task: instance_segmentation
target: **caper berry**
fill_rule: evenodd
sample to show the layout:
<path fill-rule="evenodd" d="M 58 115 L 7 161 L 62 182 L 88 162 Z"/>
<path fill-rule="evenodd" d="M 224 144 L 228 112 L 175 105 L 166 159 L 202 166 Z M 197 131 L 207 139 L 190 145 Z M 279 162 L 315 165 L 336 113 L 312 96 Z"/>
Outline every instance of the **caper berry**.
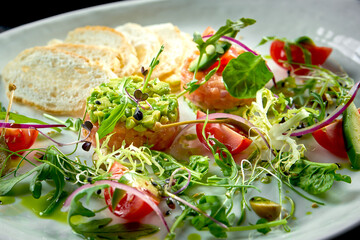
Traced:
<path fill-rule="evenodd" d="M 140 110 L 139 107 L 137 107 L 133 116 L 136 120 L 141 121 L 143 118 L 143 114 Z"/>

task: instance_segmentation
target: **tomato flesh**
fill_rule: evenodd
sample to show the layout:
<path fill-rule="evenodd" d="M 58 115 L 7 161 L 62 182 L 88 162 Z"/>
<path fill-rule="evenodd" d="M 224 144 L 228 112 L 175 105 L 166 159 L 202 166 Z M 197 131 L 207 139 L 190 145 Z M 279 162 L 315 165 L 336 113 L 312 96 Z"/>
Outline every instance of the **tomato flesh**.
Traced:
<path fill-rule="evenodd" d="M 231 60 L 238 57 L 239 54 L 232 46 L 225 54 L 220 57 L 220 65 L 217 71 L 215 71 L 219 74 L 222 74 L 223 71 L 229 62 Z M 217 61 L 211 66 L 206 70 L 209 71 L 215 68 L 219 65 L 219 62 Z"/>
<path fill-rule="evenodd" d="M 112 197 L 114 193 L 114 189 L 110 187 L 110 191 L 104 191 L 105 200 L 107 205 L 108 205 L 110 211 L 115 215 L 130 221 L 136 221 L 144 217 L 153 211 L 153 209 L 146 203 L 143 200 L 136 196 L 129 194 L 125 194 L 121 199 L 117 205 L 115 209 L 112 209 Z M 160 202 L 158 202 L 153 201 L 157 204 Z"/>
<path fill-rule="evenodd" d="M 232 126 L 224 124 L 208 123 L 205 127 L 205 136 L 217 139 L 220 142 L 225 145 L 231 154 L 236 154 L 241 152 L 248 148 L 253 141 L 246 137 L 242 131 Z M 198 137 L 200 141 L 204 146 L 208 148 L 208 146 L 202 134 L 204 124 L 196 124 L 196 132 Z M 200 118 L 206 115 L 206 114 L 198 110 L 197 114 L 197 118 Z M 214 145 L 214 143 L 210 140 L 210 144 Z"/>
<path fill-rule="evenodd" d="M 34 143 L 36 140 L 38 135 L 38 131 L 34 129 L 23 129 L 11 128 L 7 128 L 5 134 L 5 141 L 8 146 L 9 150 L 15 152 L 30 148 Z"/>
<path fill-rule="evenodd" d="M 131 194 L 124 193 L 124 195 L 114 209 L 112 207 L 112 197 L 114 193 L 114 188 L 109 188 L 104 190 L 104 195 L 105 201 L 108 206 L 109 210 L 115 215 L 119 217 L 123 218 L 129 221 L 137 221 L 152 212 L 153 210 L 149 205 L 140 198 Z M 113 175 L 112 178 L 117 180 L 121 178 L 128 170 L 128 169 L 119 163 L 115 161 L 110 170 Z M 143 192 L 151 196 L 151 195 L 146 188 L 144 188 L 133 186 Z M 153 203 L 159 204 L 158 200 L 152 197 Z"/>
<path fill-rule="evenodd" d="M 344 159 L 348 159 L 348 156 L 346 151 L 345 142 L 343 134 L 342 119 L 337 119 L 328 125 L 324 127 L 313 132 L 312 135 L 319 145 L 321 146 L 336 156 Z M 359 114 L 360 113 L 360 109 L 358 109 Z"/>
<path fill-rule="evenodd" d="M 290 45 L 291 56 L 294 63 L 290 66 L 286 65 L 289 64 L 284 62 L 288 61 L 285 50 L 285 42 L 280 40 L 275 40 L 271 43 L 270 50 L 270 54 L 273 60 L 280 66 L 289 70 L 294 69 L 296 74 L 303 75 L 307 74 L 310 71 L 306 69 L 301 69 L 299 65 L 295 63 L 305 63 L 304 54 L 302 50 L 299 46 L 294 45 Z M 313 44 L 305 43 L 301 44 L 301 46 L 308 50 L 311 54 L 311 64 L 318 66 L 324 64 L 327 59 L 332 52 L 332 48 L 326 47 L 317 46 Z"/>
<path fill-rule="evenodd" d="M 343 135 L 342 120 L 335 120 L 335 121 L 325 127 L 319 129 L 312 133 L 312 135 L 317 142 L 321 146 L 336 156 L 340 157 L 345 159 L 348 158 L 345 146 Z"/>

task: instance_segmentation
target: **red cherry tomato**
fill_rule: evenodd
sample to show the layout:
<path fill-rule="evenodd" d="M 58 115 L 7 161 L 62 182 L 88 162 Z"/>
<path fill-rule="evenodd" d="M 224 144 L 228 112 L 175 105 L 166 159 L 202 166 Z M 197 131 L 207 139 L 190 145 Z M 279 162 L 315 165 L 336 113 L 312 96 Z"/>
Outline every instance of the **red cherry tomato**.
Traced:
<path fill-rule="evenodd" d="M 28 149 L 33 145 L 36 140 L 38 135 L 38 131 L 34 129 L 25 129 L 7 128 L 5 134 L 5 141 L 8 146 L 9 150 L 13 151 L 14 152 L 26 149 Z"/>
<path fill-rule="evenodd" d="M 230 125 L 221 124 L 207 123 L 205 129 L 205 137 L 211 137 L 216 139 L 227 147 L 231 154 L 236 154 L 241 152 L 248 148 L 253 141 L 246 137 L 242 131 Z M 201 143 L 203 143 L 208 149 L 208 146 L 202 134 L 204 124 L 196 124 L 196 129 L 197 135 Z M 206 115 L 206 114 L 198 110 L 197 115 L 197 119 Z M 214 144 L 211 142 L 210 140 L 210 144 Z"/>
<path fill-rule="evenodd" d="M 340 157 L 341 158 L 348 159 L 348 156 L 346 151 L 344 138 L 343 135 L 342 119 L 339 119 L 334 121 L 328 125 L 312 133 L 312 135 L 319 145 L 321 146 L 336 156 Z M 359 114 L 360 113 L 360 109 L 358 109 Z"/>
<path fill-rule="evenodd" d="M 112 197 L 114 193 L 114 188 L 110 188 L 104 190 L 105 201 L 108 206 L 109 210 L 115 215 L 119 217 L 123 218 L 129 221 L 138 221 L 153 211 L 151 207 L 139 197 L 129 194 L 125 193 L 123 197 L 122 197 L 114 210 L 112 207 Z M 154 202 L 154 203 L 159 204 L 159 199 L 153 196 L 152 192 L 149 188 L 153 187 L 151 183 L 145 183 L 147 180 L 139 178 L 135 178 L 133 182 L 129 182 L 128 185 L 130 185 L 150 196 Z M 110 170 L 113 175 L 113 179 L 121 179 L 124 174 L 129 171 L 126 167 L 115 161 Z"/>
<path fill-rule="evenodd" d="M 273 60 L 280 66 L 289 70 L 293 68 L 296 74 L 300 75 L 304 75 L 310 72 L 306 69 L 301 69 L 298 64 L 291 64 L 291 67 L 286 65 L 284 62 L 288 61 L 285 50 L 285 42 L 280 40 L 274 40 L 270 47 L 270 54 Z M 308 43 L 300 43 L 301 46 L 306 49 L 311 53 L 311 64 L 319 66 L 323 64 L 332 52 L 332 48 L 326 47 L 317 46 L 314 44 Z M 292 62 L 297 63 L 305 63 L 304 54 L 302 50 L 299 46 L 292 44 L 290 47 Z"/>
<path fill-rule="evenodd" d="M 226 67 L 230 60 L 231 60 L 238 57 L 239 55 L 235 48 L 231 47 L 225 54 L 220 57 L 220 65 L 217 71 L 218 74 L 222 74 L 223 71 L 225 67 Z M 218 66 L 219 62 L 217 60 L 213 65 L 208 68 L 207 71 L 209 71 L 213 69 Z"/>
<path fill-rule="evenodd" d="M 348 158 L 343 137 L 342 120 L 335 120 L 335 121 L 325 127 L 322 128 L 312 133 L 312 135 L 314 138 L 319 144 L 321 146 L 336 156 L 340 157 L 345 159 Z"/>

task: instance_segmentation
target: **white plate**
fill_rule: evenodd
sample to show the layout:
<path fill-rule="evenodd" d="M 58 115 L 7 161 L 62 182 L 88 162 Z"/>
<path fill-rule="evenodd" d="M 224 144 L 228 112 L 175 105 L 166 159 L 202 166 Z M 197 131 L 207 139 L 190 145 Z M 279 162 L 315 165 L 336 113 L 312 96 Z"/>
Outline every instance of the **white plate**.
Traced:
<path fill-rule="evenodd" d="M 20 52 L 26 48 L 38 45 L 45 45 L 51 38 L 64 38 L 67 32 L 77 27 L 87 25 L 106 25 L 112 27 L 128 22 L 134 22 L 144 25 L 167 22 L 172 22 L 182 30 L 191 34 L 195 31 L 201 31 L 208 26 L 219 27 L 228 19 L 236 20 L 242 17 L 256 18 L 257 23 L 241 32 L 244 43 L 264 54 L 268 54 L 268 45 L 255 48 L 263 36 L 277 36 L 292 39 L 302 35 L 310 36 L 320 45 L 326 45 L 334 48 L 331 58 L 332 63 L 339 63 L 354 80 L 360 80 L 360 33 L 358 25 L 360 21 L 360 1 L 354 0 L 320 0 L 316 1 L 308 0 L 289 1 L 239 0 L 175 0 L 173 1 L 134 1 L 113 3 L 72 12 L 25 25 L 0 34 L 0 69 Z M 328 239 L 358 225 L 360 221 L 360 184 L 360 173 L 344 170 L 340 173 L 351 175 L 353 184 L 336 183 L 330 191 L 319 199 L 326 202 L 326 206 L 315 209 L 311 209 L 311 203 L 303 200 L 297 201 L 296 215 L 297 219 L 291 222 L 291 232 L 274 231 L 265 236 L 253 235 L 257 239 Z M 0 206 L 0 238 L 4 240 L 11 239 L 78 239 L 67 225 L 35 217 L 30 211 L 22 209 L 19 205 Z M 4 95 L 3 82 L 0 88 L 0 101 L 7 104 L 7 100 Z M 186 239 L 188 233 L 184 233 L 177 239 Z M 248 239 L 248 233 L 240 235 Z M 20 110 L 27 107 L 15 106 Z M 35 115 L 36 111 L 28 110 Z M 355 102 L 359 104 L 359 96 Z M 312 214 L 305 214 L 311 210 Z"/>

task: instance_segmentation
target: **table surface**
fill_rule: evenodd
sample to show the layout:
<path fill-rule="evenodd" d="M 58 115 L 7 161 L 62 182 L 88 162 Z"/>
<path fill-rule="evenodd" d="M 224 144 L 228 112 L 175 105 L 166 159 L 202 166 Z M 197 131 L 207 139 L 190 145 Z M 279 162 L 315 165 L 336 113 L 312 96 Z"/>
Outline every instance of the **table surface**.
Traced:
<path fill-rule="evenodd" d="M 52 2 L 50 7 L 44 7 L 43 2 L 41 1 L 24 1 L 20 3 L 15 1 L 9 1 L 6 3 L 2 3 L 2 8 L 6 10 L 7 14 L 0 14 L 0 33 L 2 32 L 21 25 L 52 16 L 71 11 L 79 9 L 118 1 L 102 1 L 98 0 L 76 1 L 64 1 Z M 331 239 L 332 240 L 356 239 L 358 237 L 354 237 L 360 233 L 360 226 L 358 227 Z M 18 10 L 20 6 L 22 10 Z M 22 11 L 26 10 L 26 12 Z"/>

